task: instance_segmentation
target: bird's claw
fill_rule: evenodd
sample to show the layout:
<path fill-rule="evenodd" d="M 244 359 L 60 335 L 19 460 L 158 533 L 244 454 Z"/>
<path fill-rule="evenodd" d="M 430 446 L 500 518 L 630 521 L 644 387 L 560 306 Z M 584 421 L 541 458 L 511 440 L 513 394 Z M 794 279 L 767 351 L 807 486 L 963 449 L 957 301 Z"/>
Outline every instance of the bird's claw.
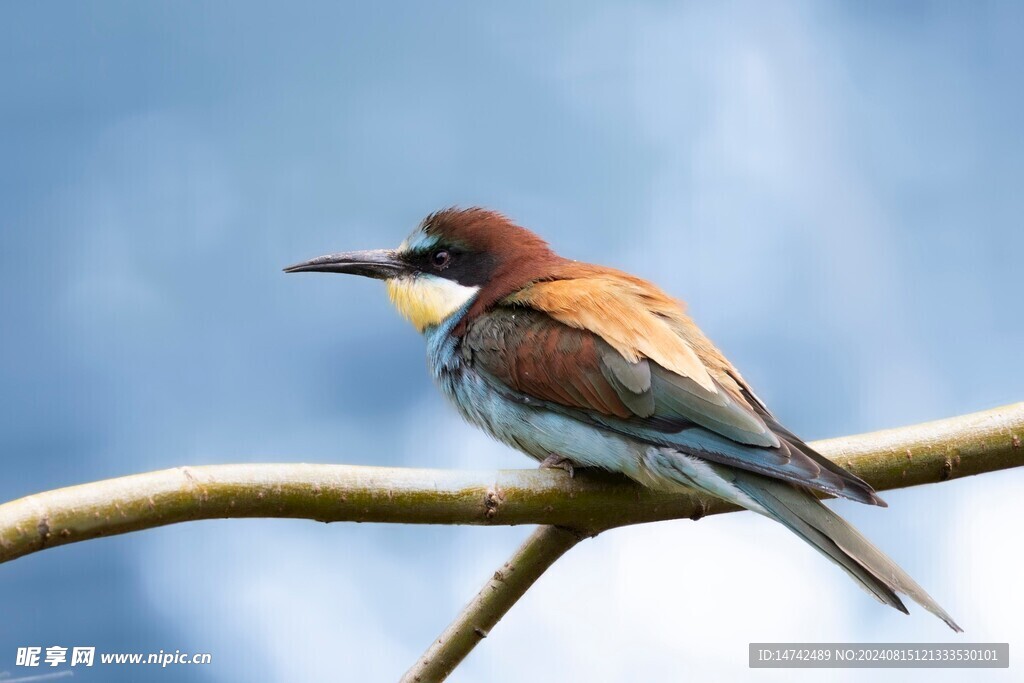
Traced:
<path fill-rule="evenodd" d="M 574 478 L 574 464 L 567 458 L 553 453 L 540 463 L 539 467 L 543 469 L 563 469 L 569 474 L 570 478 Z"/>

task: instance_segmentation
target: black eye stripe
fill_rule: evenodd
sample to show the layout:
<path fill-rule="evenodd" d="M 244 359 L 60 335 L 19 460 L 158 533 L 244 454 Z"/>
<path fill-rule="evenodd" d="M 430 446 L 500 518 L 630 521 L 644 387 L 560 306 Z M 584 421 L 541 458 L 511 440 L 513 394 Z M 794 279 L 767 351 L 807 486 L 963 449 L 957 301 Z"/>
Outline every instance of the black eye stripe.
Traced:
<path fill-rule="evenodd" d="M 436 246 L 429 250 L 406 253 L 403 259 L 420 273 L 445 278 L 466 286 L 483 286 L 493 273 L 496 260 L 491 254 L 467 251 L 457 247 Z M 433 259 L 441 253 L 447 253 L 447 259 L 441 265 Z"/>

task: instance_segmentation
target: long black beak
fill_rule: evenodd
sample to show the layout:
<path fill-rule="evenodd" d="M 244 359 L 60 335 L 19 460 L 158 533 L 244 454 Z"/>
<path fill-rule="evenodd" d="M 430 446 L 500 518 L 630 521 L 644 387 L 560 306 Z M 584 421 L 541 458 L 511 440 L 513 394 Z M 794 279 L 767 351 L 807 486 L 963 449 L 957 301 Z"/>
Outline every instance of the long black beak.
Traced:
<path fill-rule="evenodd" d="M 306 272 L 322 272 L 354 274 L 377 279 L 388 279 L 408 273 L 412 269 L 392 250 L 368 250 L 364 251 L 347 252 L 325 255 L 308 261 L 292 265 L 284 269 L 285 273 Z"/>

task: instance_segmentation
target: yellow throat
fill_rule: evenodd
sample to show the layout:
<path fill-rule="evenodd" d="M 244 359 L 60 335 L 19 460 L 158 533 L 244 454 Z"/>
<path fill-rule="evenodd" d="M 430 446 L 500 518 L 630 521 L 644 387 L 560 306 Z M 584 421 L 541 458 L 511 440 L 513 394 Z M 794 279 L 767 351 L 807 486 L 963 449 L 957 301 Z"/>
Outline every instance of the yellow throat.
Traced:
<path fill-rule="evenodd" d="M 479 287 L 468 287 L 447 279 L 427 274 L 422 274 L 385 280 L 390 299 L 401 314 L 406 318 L 421 332 L 428 327 L 437 325 L 461 308 L 479 291 Z"/>

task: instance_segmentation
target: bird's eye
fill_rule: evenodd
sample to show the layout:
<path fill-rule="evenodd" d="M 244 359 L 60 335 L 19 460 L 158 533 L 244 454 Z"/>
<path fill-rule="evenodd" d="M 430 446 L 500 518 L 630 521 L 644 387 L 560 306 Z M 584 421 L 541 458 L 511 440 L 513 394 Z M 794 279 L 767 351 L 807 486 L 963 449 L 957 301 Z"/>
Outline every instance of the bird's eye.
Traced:
<path fill-rule="evenodd" d="M 434 267 L 438 269 L 443 269 L 448 265 L 451 259 L 451 255 L 449 251 L 445 250 L 438 250 L 431 255 L 431 260 Z"/>

